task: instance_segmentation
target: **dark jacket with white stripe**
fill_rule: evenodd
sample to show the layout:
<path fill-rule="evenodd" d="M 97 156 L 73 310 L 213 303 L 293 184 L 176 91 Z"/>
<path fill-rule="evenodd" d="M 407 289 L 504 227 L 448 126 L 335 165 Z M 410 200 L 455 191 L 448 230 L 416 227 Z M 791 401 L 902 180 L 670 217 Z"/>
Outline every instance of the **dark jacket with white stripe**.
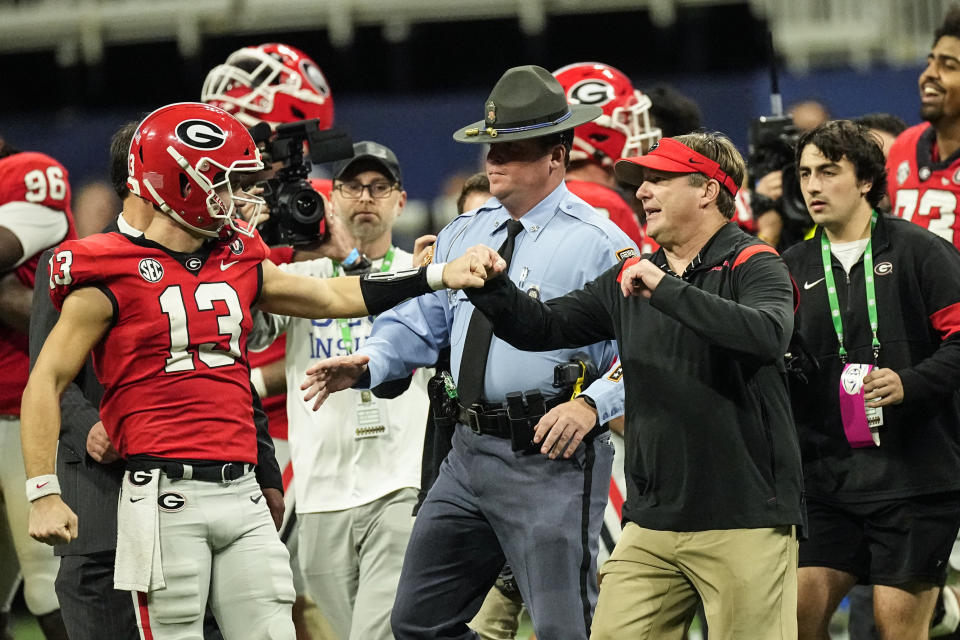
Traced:
<path fill-rule="evenodd" d="M 785 265 L 772 249 L 730 223 L 720 228 L 680 278 L 669 272 L 662 249 L 649 258 L 667 272 L 649 300 L 639 297 L 623 298 L 617 279 L 624 262 L 605 273 L 582 289 L 543 304 L 524 295 L 505 278 L 494 279 L 481 290 L 468 290 L 471 301 L 494 321 L 497 336 L 517 347 L 532 350 L 573 347 L 615 337 L 619 345 L 626 395 L 626 458 L 627 500 L 623 508 L 624 519 L 647 528 L 678 531 L 769 527 L 802 523 L 802 498 L 799 450 L 790 410 L 783 358 L 793 328 L 793 290 Z"/>
<path fill-rule="evenodd" d="M 821 500 L 844 503 L 907 497 L 960 489 L 960 264 L 960 254 L 950 243 L 909 221 L 881 215 L 871 237 L 878 313 L 879 366 L 893 369 L 901 378 L 905 395 L 902 404 L 884 407 L 879 447 L 852 449 L 846 440 L 840 416 L 838 390 L 842 368 L 825 285 L 820 235 L 790 248 L 783 256 L 802 291 L 795 328 L 821 368 L 806 383 L 791 380 L 792 400 L 800 438 L 806 493 Z M 848 276 L 834 256 L 832 266 L 850 363 L 873 364 L 862 256 Z"/>

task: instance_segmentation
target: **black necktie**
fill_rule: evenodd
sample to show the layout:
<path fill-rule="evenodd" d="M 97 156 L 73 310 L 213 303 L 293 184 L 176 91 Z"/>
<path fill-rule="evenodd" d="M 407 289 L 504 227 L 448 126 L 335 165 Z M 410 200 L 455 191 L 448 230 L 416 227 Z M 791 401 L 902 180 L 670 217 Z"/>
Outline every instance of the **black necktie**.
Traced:
<path fill-rule="evenodd" d="M 458 391 L 461 404 L 467 408 L 478 401 L 482 393 L 486 367 L 491 342 L 493 335 L 493 325 L 482 313 L 474 308 L 468 327 L 462 352 L 458 382 Z M 509 265 L 515 246 L 515 238 L 523 229 L 522 222 L 510 218 L 507 224 L 507 238 L 498 252 Z"/>

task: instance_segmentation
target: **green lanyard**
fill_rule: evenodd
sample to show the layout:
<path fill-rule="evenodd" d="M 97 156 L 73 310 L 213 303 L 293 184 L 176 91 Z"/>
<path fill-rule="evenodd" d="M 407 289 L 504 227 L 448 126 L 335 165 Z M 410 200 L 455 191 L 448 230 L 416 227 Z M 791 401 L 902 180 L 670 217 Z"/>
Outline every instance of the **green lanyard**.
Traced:
<path fill-rule="evenodd" d="M 351 354 L 353 350 L 353 344 L 352 333 L 349 324 L 349 319 L 337 319 L 337 323 L 340 330 L 343 343 L 348 354 Z M 395 253 L 395 247 L 391 245 L 384 256 L 380 272 L 387 272 L 391 268 Z M 340 264 L 337 262 L 333 262 L 333 274 L 335 278 L 340 275 Z"/>
<path fill-rule="evenodd" d="M 821 251 L 824 273 L 832 319 L 838 340 L 839 348 L 839 355 L 842 365 L 847 363 L 847 352 L 844 345 L 844 336 L 841 313 L 836 292 L 835 282 L 832 269 L 831 244 L 824 230 L 821 234 Z M 874 281 L 874 271 L 872 249 L 872 233 L 877 221 L 877 214 L 874 210 L 871 219 L 871 236 L 868 240 L 864 253 L 865 286 L 868 316 L 872 335 L 872 346 L 876 366 L 880 349 L 880 343 L 878 339 L 878 319 Z"/>

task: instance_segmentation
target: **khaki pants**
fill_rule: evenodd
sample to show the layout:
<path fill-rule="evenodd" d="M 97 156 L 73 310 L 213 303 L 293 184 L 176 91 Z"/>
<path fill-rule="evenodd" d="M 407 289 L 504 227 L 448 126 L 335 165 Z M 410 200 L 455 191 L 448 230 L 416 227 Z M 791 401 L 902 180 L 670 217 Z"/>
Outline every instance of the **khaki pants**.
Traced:
<path fill-rule="evenodd" d="M 513 598 L 509 596 L 496 587 L 492 587 L 488 593 L 479 611 L 468 626 L 480 635 L 481 640 L 514 640 L 519 626 L 519 621 L 524 604 L 518 591 Z"/>
<path fill-rule="evenodd" d="M 698 600 L 703 600 L 711 640 L 783 640 L 797 638 L 797 560 L 798 546 L 794 527 L 676 532 L 649 530 L 628 522 L 612 555 L 600 571 L 600 596 L 593 621 L 591 640 L 629 638 L 633 640 L 681 640 L 694 615 Z"/>

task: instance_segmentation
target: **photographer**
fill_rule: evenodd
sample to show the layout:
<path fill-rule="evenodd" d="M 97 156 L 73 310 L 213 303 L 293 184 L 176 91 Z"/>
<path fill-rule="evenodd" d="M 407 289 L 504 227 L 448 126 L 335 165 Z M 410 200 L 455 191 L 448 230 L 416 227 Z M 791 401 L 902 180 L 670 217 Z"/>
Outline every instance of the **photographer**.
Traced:
<path fill-rule="evenodd" d="M 284 331 L 289 335 L 286 365 L 291 458 L 297 481 L 295 487 L 299 533 L 300 565 L 309 593 L 339 637 L 369 640 L 392 638 L 389 622 L 402 560 L 413 523 L 411 513 L 417 498 L 424 430 L 427 414 L 426 371 L 417 371 L 409 389 L 394 399 L 381 399 L 364 390 L 339 394 L 315 414 L 300 397 L 299 386 L 307 367 L 321 358 L 351 353 L 364 343 L 372 328 L 373 317 L 351 321 L 336 319 L 314 321 L 263 314 L 256 319 L 256 327 L 263 330 L 260 340 L 251 340 L 250 347 L 264 346 Z M 399 164 L 393 151 L 372 141 L 354 144 L 354 157 L 335 166 L 330 222 L 336 220 L 356 243 L 359 255 L 350 268 L 336 260 L 327 258 L 283 265 L 285 271 L 326 279 L 367 269 L 375 272 L 410 268 L 414 256 L 392 245 L 392 226 L 407 202 Z"/>
<path fill-rule="evenodd" d="M 760 117 L 752 123 L 749 133 L 748 183 L 750 188 L 749 201 L 755 220 L 757 236 L 762 240 L 782 251 L 803 240 L 813 224 L 806 210 L 796 177 L 793 156 L 799 132 L 789 117 L 783 116 Z"/>

